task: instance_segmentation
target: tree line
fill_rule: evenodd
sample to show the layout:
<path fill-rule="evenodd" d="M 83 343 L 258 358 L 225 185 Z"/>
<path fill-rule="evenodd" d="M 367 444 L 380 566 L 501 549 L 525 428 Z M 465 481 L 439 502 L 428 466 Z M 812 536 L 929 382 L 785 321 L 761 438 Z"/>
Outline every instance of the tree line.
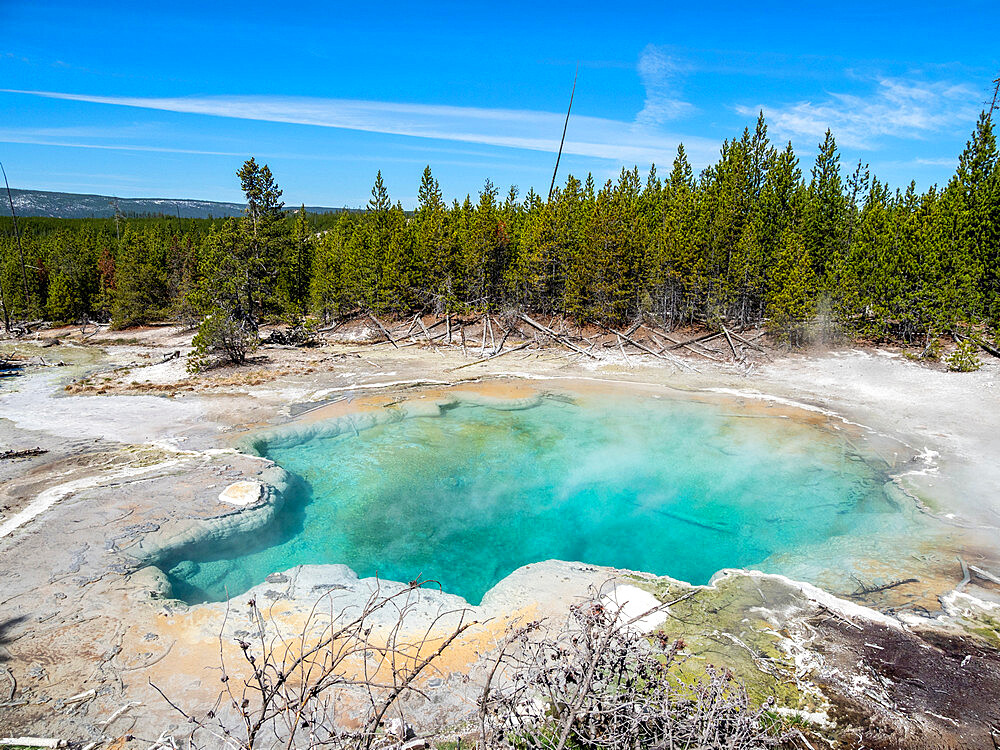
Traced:
<path fill-rule="evenodd" d="M 243 217 L 211 221 L 169 217 L 102 220 L 22 219 L 17 238 L 9 218 L 0 241 L 0 286 L 5 320 L 39 318 L 56 321 L 103 320 L 121 328 L 167 318 L 201 323 L 206 342 L 235 337 L 251 344 L 261 321 L 331 319 L 357 309 L 379 314 L 516 310 L 564 315 L 578 321 L 616 325 L 647 315 L 668 327 L 690 324 L 748 326 L 764 323 L 792 345 L 807 340 L 819 322 L 853 336 L 910 343 L 958 329 L 996 333 L 1000 312 L 1000 173 L 991 118 L 983 112 L 945 187 L 892 189 L 860 162 L 845 171 L 833 135 L 828 131 L 808 172 L 789 144 L 771 143 L 763 115 L 737 138 L 724 141 L 718 161 L 696 175 L 681 144 L 667 173 L 627 169 L 602 185 L 570 176 L 547 197 L 513 187 L 503 196 L 488 179 L 478 196 L 447 202 L 429 167 L 424 170 L 413 212 L 392 201 L 379 172 L 365 211 L 318 216 L 286 210 L 271 170 L 250 158 L 238 174 L 248 203 Z"/>

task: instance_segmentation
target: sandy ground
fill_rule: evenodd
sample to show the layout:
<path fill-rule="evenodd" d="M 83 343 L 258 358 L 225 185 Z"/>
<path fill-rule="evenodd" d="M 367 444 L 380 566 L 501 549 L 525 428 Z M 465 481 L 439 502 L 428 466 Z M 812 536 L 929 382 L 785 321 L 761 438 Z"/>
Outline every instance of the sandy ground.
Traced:
<path fill-rule="evenodd" d="M 512 399 L 550 388 L 659 391 L 691 398 L 725 398 L 745 409 L 781 410 L 797 418 L 841 426 L 865 438 L 899 471 L 901 485 L 946 527 L 945 541 L 914 563 L 922 585 L 875 593 L 861 603 L 915 622 L 922 616 L 955 620 L 1000 600 L 1000 586 L 988 579 L 1000 573 L 999 361 L 987 359 L 980 371 L 963 375 L 906 359 L 899 351 L 850 349 L 767 356 L 740 346 L 741 362 L 724 362 L 725 350 L 715 349 L 713 358 L 681 349 L 662 360 L 632 349 L 603 347 L 597 359 L 554 346 L 531 347 L 483 362 L 487 346 L 431 346 L 399 334 L 397 344 L 372 343 L 379 333 L 357 326 L 314 348 L 263 347 L 247 365 L 193 376 L 184 369 L 191 334 L 167 326 L 120 333 L 102 332 L 87 338 L 72 329 L 45 332 L 35 340 L 0 343 L 0 353 L 31 363 L 24 375 L 0 382 L 0 449 L 43 448 L 42 456 L 0 462 L 0 701 L 5 668 L 16 681 L 6 707 L 0 702 L 0 733 L 59 733 L 72 739 L 110 741 L 129 733 L 151 742 L 161 730 L 178 731 L 178 718 L 147 685 L 149 677 L 179 699 L 201 702 L 216 691 L 211 665 L 217 664 L 224 609 L 220 604 L 188 608 L 176 602 L 148 601 L 157 581 L 129 566 L 129 551 L 163 529 L 232 512 L 218 497 L 229 484 L 263 477 L 268 463 L 234 450 L 239 441 L 259 428 L 310 421 L 381 406 L 419 393 L 428 396 L 462 390 Z M 454 670 L 475 662 L 510 618 L 558 615 L 590 586 L 607 581 L 611 572 L 586 567 L 537 565 L 518 572 L 491 592 L 478 616 L 489 624 L 471 631 L 451 658 Z M 299 620 L 299 599 L 339 571 L 304 570 L 275 599 L 290 624 Z M 436 710 L 439 719 L 468 699 L 456 687 Z M 872 580 L 891 581 L 910 571 L 873 565 Z M 132 700 L 142 702 L 109 727 L 99 723 Z M 817 607 L 818 593 L 795 595 Z M 435 608 L 462 603 L 434 598 Z M 91 689 L 93 697 L 66 703 Z M 262 583 L 261 597 L 276 589 Z M 962 600 L 948 592 L 960 586 Z"/>

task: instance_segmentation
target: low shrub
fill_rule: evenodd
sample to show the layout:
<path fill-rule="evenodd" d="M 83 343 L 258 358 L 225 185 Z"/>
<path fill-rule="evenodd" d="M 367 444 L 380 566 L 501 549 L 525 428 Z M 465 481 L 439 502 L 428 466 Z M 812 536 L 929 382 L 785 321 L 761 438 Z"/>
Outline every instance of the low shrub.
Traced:
<path fill-rule="evenodd" d="M 966 340 L 959 343 L 951 354 L 946 358 L 945 362 L 949 371 L 956 372 L 970 372 L 978 370 L 982 365 L 977 352 L 977 347 L 975 343 L 970 340 Z"/>

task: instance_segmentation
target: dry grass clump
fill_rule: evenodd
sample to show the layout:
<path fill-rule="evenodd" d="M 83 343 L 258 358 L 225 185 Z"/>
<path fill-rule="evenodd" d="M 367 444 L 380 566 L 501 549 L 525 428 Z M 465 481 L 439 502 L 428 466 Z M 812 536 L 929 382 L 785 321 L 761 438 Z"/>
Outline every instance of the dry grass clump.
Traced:
<path fill-rule="evenodd" d="M 272 382 L 282 377 L 314 374 L 318 367 L 307 365 L 270 368 L 256 368 L 252 370 L 231 372 L 227 374 L 203 375 L 196 377 L 189 377 L 169 383 L 158 383 L 138 381 L 124 382 L 106 374 L 95 375 L 69 383 L 63 388 L 67 393 L 83 395 L 117 395 L 132 394 L 173 395 L 183 392 L 210 392 L 214 390 L 258 386 Z M 125 374 L 125 370 L 116 374 Z"/>

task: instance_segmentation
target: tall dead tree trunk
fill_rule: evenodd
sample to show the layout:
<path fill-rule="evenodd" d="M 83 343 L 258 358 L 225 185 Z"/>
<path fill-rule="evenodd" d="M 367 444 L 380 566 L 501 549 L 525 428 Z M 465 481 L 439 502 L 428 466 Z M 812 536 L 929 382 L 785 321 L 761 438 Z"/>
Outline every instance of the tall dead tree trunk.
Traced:
<path fill-rule="evenodd" d="M 14 232 L 19 253 L 22 276 L 25 310 L 25 319 L 30 319 L 30 299 L 28 289 L 25 258 L 21 241 L 11 192 L 5 170 L 0 162 L 0 171 L 3 174 L 11 212 Z M 6 320 L 7 329 L 9 332 L 9 320 Z M 6 310 L 6 305 L 4 305 L 5 311 L 5 320 L 7 315 Z"/>

